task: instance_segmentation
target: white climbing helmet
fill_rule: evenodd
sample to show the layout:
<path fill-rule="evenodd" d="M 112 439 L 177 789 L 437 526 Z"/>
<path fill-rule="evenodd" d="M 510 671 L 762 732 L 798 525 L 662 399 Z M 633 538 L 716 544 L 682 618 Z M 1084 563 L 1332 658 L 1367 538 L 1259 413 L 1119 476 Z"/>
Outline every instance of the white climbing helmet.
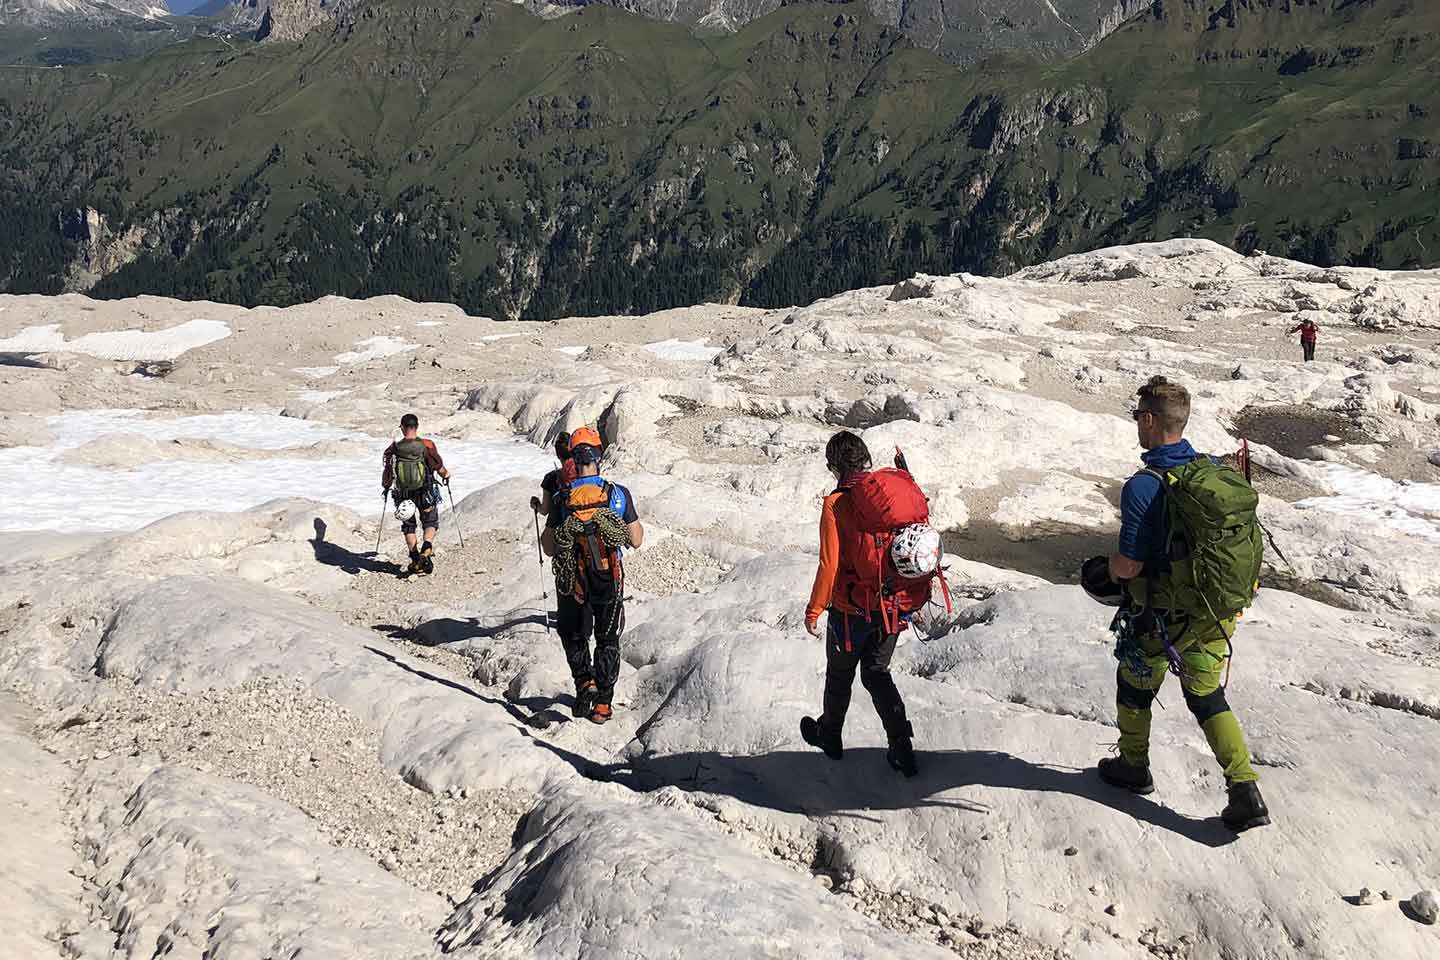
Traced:
<path fill-rule="evenodd" d="M 891 546 L 890 556 L 900 576 L 909 579 L 918 579 L 933 575 L 939 570 L 942 554 L 940 534 L 929 524 L 913 524 L 903 528 L 897 532 Z"/>
<path fill-rule="evenodd" d="M 416 506 L 413 501 L 407 499 L 399 501 L 396 505 L 394 513 L 397 520 L 404 522 L 411 520 L 416 516 L 417 510 Z"/>

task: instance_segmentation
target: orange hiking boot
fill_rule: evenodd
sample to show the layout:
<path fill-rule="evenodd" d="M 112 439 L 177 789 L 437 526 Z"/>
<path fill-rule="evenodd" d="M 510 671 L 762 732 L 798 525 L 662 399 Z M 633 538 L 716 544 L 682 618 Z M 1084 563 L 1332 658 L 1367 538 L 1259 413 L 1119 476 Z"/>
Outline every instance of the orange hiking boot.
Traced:
<path fill-rule="evenodd" d="M 610 705 L 606 703 L 596 703 L 590 713 L 589 718 L 591 722 L 598 725 L 608 722 L 612 717 L 612 710 Z"/>

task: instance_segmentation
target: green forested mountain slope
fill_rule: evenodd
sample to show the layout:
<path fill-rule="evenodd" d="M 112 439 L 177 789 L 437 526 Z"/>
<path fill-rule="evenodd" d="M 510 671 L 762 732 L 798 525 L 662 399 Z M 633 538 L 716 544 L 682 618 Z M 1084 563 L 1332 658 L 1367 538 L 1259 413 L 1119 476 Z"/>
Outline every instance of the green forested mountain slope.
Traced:
<path fill-rule="evenodd" d="M 202 40 L 96 70 L 0 70 L 0 290 L 92 289 L 97 296 L 148 292 L 259 304 L 392 292 L 512 317 L 641 310 L 708 299 L 787 304 L 922 269 L 999 271 L 1090 246 L 1188 234 L 1320 261 L 1404 265 L 1440 263 L 1440 6 L 1405 0 L 1234 0 L 1216 5 L 1164 0 L 1080 58 L 1056 64 L 996 60 L 965 72 L 917 49 L 856 5 L 790 5 L 730 36 L 708 38 L 599 5 L 547 22 L 505 3 L 393 0 L 363 4 L 299 43 L 241 46 Z"/>

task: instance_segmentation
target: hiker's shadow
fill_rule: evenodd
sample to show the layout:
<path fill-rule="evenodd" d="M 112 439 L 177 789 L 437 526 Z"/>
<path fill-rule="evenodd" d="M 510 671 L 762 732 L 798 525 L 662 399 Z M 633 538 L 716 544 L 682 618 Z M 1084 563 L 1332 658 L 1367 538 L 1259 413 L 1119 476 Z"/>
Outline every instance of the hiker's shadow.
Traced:
<path fill-rule="evenodd" d="M 355 575 L 363 571 L 375 573 L 384 573 L 398 576 L 401 572 L 401 566 L 387 560 L 380 560 L 374 552 L 358 554 L 325 539 L 328 525 L 318 516 L 314 521 L 315 537 L 310 540 L 316 561 L 322 564 L 339 568 L 348 574 Z"/>
<path fill-rule="evenodd" d="M 592 776 L 621 783 L 642 791 L 667 785 L 728 795 L 748 804 L 790 813 L 863 817 L 865 811 L 944 807 L 979 815 L 990 812 L 983 802 L 946 795 L 964 787 L 1068 794 L 1110 808 L 1207 847 L 1221 847 L 1237 839 L 1217 817 L 1197 819 L 1102 782 L 1095 771 L 1040 765 L 1001 751 L 920 751 L 921 773 L 907 780 L 889 770 L 882 747 L 847 748 L 843 761 L 834 762 L 817 751 L 780 751 L 754 756 L 733 756 L 710 751 L 641 758 L 591 770 Z"/>
<path fill-rule="evenodd" d="M 441 685 L 474 698 L 479 701 L 504 709 L 526 734 L 533 744 L 550 752 L 568 763 L 584 776 L 592 778 L 594 764 L 587 758 L 530 735 L 527 729 L 549 726 L 553 719 L 548 715 L 553 713 L 555 718 L 560 718 L 558 711 L 546 709 L 537 714 L 527 714 L 524 707 L 520 704 L 485 694 L 470 686 L 452 679 L 440 676 L 425 669 L 411 664 L 389 652 L 373 646 L 366 646 L 366 650 L 415 677 Z M 546 720 L 543 724 L 535 722 L 542 717 Z M 555 701 L 550 701 L 546 706 L 553 707 Z"/>
<path fill-rule="evenodd" d="M 462 619 L 442 617 L 424 621 L 412 627 L 389 624 L 374 624 L 372 628 L 394 639 L 400 639 L 423 646 L 432 647 L 475 640 L 488 640 L 520 627 L 533 626 L 543 628 L 548 621 L 539 613 L 511 617 L 488 624 L 477 618 Z"/>

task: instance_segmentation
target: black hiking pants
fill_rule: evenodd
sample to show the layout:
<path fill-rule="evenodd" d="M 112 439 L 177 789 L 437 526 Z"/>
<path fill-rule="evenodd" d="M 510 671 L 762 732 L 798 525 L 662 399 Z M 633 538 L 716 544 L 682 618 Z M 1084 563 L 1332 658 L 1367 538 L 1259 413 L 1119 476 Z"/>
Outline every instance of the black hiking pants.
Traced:
<path fill-rule="evenodd" d="M 557 628 L 577 690 L 584 682 L 592 680 L 596 683 L 598 703 L 611 704 L 620 664 L 620 638 L 624 628 L 623 599 L 616 597 L 606 602 L 577 601 L 573 596 L 561 593 L 557 599 Z M 590 645 L 592 632 L 594 637 L 593 663 Z"/>
<path fill-rule="evenodd" d="M 836 733 L 841 732 L 850 703 L 853 683 L 858 668 L 862 685 L 870 696 L 890 740 L 912 735 L 904 704 L 890 672 L 890 664 L 898 638 L 898 634 L 887 634 L 880 614 L 846 614 L 832 609 L 827 617 L 826 672 L 821 727 Z"/>
<path fill-rule="evenodd" d="M 1314 360 L 1316 344 L 1315 342 L 1302 342 L 1304 361 L 1309 362 Z"/>

